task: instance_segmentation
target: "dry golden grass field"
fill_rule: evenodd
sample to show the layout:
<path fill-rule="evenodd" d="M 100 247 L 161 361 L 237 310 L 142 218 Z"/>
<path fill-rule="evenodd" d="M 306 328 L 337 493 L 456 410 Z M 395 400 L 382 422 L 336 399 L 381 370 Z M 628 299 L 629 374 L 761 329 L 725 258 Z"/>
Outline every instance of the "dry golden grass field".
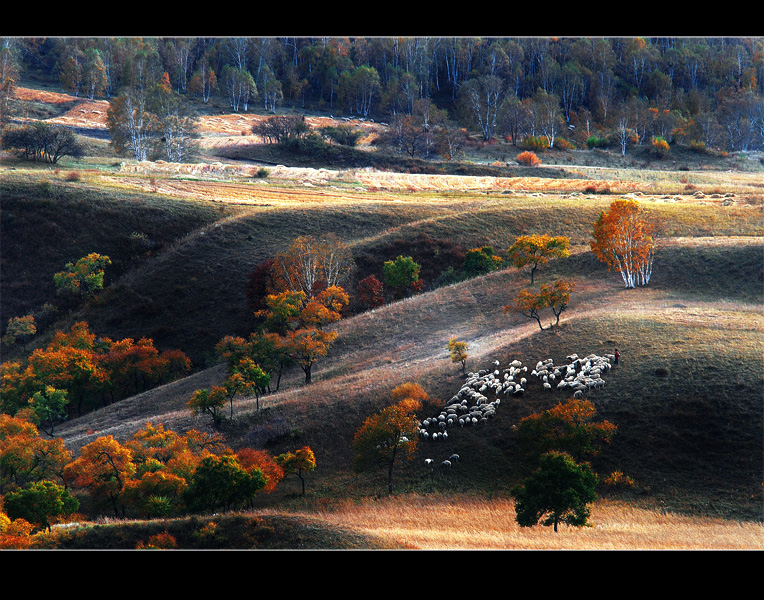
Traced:
<path fill-rule="evenodd" d="M 576 281 L 576 292 L 557 329 L 540 332 L 534 321 L 502 311 L 511 296 L 527 284 L 527 273 L 511 268 L 440 288 L 343 319 L 334 326 L 340 337 L 328 356 L 314 367 L 314 383 L 304 387 L 299 369 L 286 374 L 280 390 L 255 401 L 237 400 L 234 421 L 226 432 L 233 444 L 263 446 L 274 452 L 309 443 L 316 452 L 318 469 L 308 476 L 309 498 L 299 498 L 294 480 L 261 502 L 257 515 L 292 514 L 361 533 L 403 549 L 606 549 L 764 549 L 762 447 L 764 324 L 761 271 L 764 266 L 764 169 L 692 170 L 609 168 L 565 165 L 565 178 L 402 174 L 377 170 L 268 166 L 268 177 L 253 177 L 260 165 L 227 161 L 214 154 L 219 147 L 258 142 L 248 132 L 256 115 L 212 115 L 201 120 L 203 157 L 197 164 L 135 163 L 127 159 L 91 158 L 47 168 L 0 161 L 0 179 L 11 189 L 47 189 L 45 201 L 75 208 L 78 197 L 101 198 L 115 214 L 138 223 L 153 211 L 181 220 L 186 211 L 198 211 L 198 221 L 156 254 L 123 270 L 98 302 L 59 318 L 59 329 L 85 318 L 97 331 L 117 337 L 145 335 L 210 356 L 215 340 L 248 325 L 244 286 L 250 270 L 301 233 L 336 231 L 355 253 L 373 252 L 423 233 L 470 247 L 486 243 L 505 250 L 517 234 L 541 232 L 571 236 L 572 257 L 546 266 L 540 280 L 562 275 Z M 614 443 L 597 464 L 608 472 L 622 468 L 636 477 L 637 489 L 626 495 L 600 498 L 592 507 L 591 528 L 518 527 L 507 487 L 516 476 L 505 437 L 521 417 L 563 400 L 537 389 L 502 412 L 487 433 L 457 432 L 441 450 L 423 446 L 414 461 L 400 466 L 397 494 L 387 497 L 379 477 L 352 473 L 352 435 L 365 418 L 386 404 L 395 385 L 417 381 L 440 403 L 458 390 L 462 379 L 445 346 L 452 335 L 469 343 L 468 371 L 519 358 L 527 365 L 551 355 L 558 363 L 569 353 L 607 353 L 617 344 L 625 359 L 604 390 L 592 394 L 600 416 L 620 426 Z M 211 428 L 204 418 L 192 416 L 185 406 L 193 391 L 223 381 L 223 366 L 199 363 L 193 375 L 61 424 L 56 433 L 74 450 L 105 434 L 123 441 L 150 421 L 178 431 Z M 623 290 L 618 276 L 597 263 L 587 246 L 591 222 L 616 197 L 637 198 L 661 224 L 661 236 L 652 286 L 638 290 Z M 105 128 L 106 103 L 81 101 L 50 121 L 91 129 Z M 420 465 L 425 455 L 458 451 L 466 458 L 451 475 L 426 473 Z M 29 102 L 72 103 L 68 95 L 19 90 Z M 31 288 L 33 275 L 20 273 L 10 292 Z M 714 369 L 702 388 L 690 380 Z M 80 243 L 85 230 L 72 233 L 71 244 Z M 654 375 L 666 365 L 667 377 Z"/>

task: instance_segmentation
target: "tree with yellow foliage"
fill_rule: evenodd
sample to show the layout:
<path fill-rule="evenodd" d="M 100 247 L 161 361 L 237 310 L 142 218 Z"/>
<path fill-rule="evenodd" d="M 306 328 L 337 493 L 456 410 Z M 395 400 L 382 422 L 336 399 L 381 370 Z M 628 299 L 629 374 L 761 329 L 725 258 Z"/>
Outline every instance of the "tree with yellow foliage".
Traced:
<path fill-rule="evenodd" d="M 277 456 L 274 460 L 282 468 L 284 475 L 294 474 L 301 480 L 302 488 L 302 495 L 305 496 L 305 484 L 304 473 L 312 471 L 316 468 L 316 461 L 314 453 L 309 446 L 305 446 L 293 453 L 289 452 Z"/>
<path fill-rule="evenodd" d="M 540 265 L 544 265 L 554 258 L 565 258 L 570 256 L 569 246 L 570 242 L 568 237 L 562 236 L 553 237 L 546 234 L 542 235 L 535 235 L 519 236 L 508 250 L 509 257 L 516 268 L 521 269 L 527 266 L 531 266 L 531 285 L 533 285 L 535 272 Z"/>
<path fill-rule="evenodd" d="M 458 341 L 456 337 L 449 338 L 448 347 L 452 363 L 461 363 L 462 369 L 462 374 L 465 374 L 468 345 L 466 342 Z"/>

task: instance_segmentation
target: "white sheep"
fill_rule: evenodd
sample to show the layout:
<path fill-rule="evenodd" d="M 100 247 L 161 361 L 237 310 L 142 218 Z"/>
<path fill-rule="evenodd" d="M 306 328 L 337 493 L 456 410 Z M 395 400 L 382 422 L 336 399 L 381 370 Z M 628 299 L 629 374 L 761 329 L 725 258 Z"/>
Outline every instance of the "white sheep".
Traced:
<path fill-rule="evenodd" d="M 441 464 L 446 467 L 451 467 L 452 465 L 452 463 L 448 460 L 444 460 Z"/>
<path fill-rule="evenodd" d="M 429 458 L 426 458 L 424 462 L 425 466 L 431 466 L 433 463 L 434 462 L 433 459 Z"/>

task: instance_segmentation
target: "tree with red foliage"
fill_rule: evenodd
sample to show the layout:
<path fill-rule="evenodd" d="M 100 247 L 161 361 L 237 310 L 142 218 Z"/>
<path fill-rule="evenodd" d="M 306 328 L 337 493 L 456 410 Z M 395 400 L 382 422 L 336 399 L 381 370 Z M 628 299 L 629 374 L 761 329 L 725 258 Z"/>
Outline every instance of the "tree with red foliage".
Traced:
<path fill-rule="evenodd" d="M 385 305 L 384 286 L 373 274 L 359 281 L 358 288 L 358 299 L 370 309 L 379 307 Z"/>

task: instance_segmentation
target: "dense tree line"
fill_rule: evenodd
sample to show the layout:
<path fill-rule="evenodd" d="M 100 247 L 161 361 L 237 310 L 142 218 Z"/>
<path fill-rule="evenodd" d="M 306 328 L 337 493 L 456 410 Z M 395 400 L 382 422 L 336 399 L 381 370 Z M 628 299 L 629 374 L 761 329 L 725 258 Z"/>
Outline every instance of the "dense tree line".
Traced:
<path fill-rule="evenodd" d="M 326 110 L 333 113 L 390 121 L 395 117 L 417 114 L 417 104 L 426 99 L 448 114 L 448 118 L 489 139 L 499 136 L 515 142 L 530 136 L 543 138 L 550 147 L 564 135 L 578 144 L 602 135 L 641 144 L 657 137 L 734 151 L 760 150 L 764 142 L 764 38 L 553 38 L 395 37 L 361 38 L 323 37 L 300 38 L 284 37 L 248 38 L 6 38 L 0 46 L 0 93 L 29 69 L 59 80 L 64 90 L 82 97 L 135 99 L 134 92 L 161 85 L 180 97 L 227 103 L 233 111 L 276 111 L 278 107 Z M 182 117 L 166 97 L 162 117 L 176 126 Z"/>

